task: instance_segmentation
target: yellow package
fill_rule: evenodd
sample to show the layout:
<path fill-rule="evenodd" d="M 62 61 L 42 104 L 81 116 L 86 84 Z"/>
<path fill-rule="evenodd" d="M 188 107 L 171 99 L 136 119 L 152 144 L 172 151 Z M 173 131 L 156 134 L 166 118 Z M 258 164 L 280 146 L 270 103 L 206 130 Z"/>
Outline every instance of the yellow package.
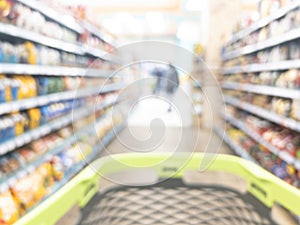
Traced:
<path fill-rule="evenodd" d="M 51 162 L 52 172 L 53 176 L 56 181 L 61 180 L 64 176 L 64 166 L 62 161 L 60 157 L 56 155 L 52 157 Z"/>
<path fill-rule="evenodd" d="M 29 64 L 37 64 L 37 54 L 34 44 L 30 42 L 27 42 L 24 44 L 26 49 L 28 53 L 28 60 L 27 60 Z"/>
<path fill-rule="evenodd" d="M 29 122 L 29 129 L 33 129 L 39 126 L 41 121 L 41 113 L 40 109 L 36 108 L 33 108 L 28 110 Z"/>
<path fill-rule="evenodd" d="M 34 204 L 39 202 L 42 198 L 46 196 L 47 192 L 47 191 L 43 184 L 43 176 L 36 171 L 29 176 L 30 181 L 31 179 L 32 185 L 31 190 L 33 194 Z"/>
<path fill-rule="evenodd" d="M 25 176 L 17 181 L 14 185 L 12 185 L 11 189 L 13 196 L 14 196 L 21 207 L 21 210 L 22 214 L 25 213 L 26 210 L 32 207 L 35 203 L 34 199 L 33 186 L 33 178 L 32 180 L 30 176 Z"/>
<path fill-rule="evenodd" d="M 5 75 L 1 74 L 0 75 L 0 81 L 5 87 L 5 98 L 6 102 L 7 102 L 12 100 L 12 96 L 11 87 L 9 80 Z"/>
<path fill-rule="evenodd" d="M 50 163 L 44 163 L 37 168 L 37 173 L 41 175 L 43 180 L 42 182 L 44 187 L 47 188 L 53 185 L 54 184 L 54 180 L 52 171 L 52 167 Z"/>
<path fill-rule="evenodd" d="M 1 190 L 0 195 L 0 224 L 6 225 L 15 223 L 19 218 L 19 206 L 16 201 L 9 189 L 8 187 L 2 188 L 4 190 Z"/>
<path fill-rule="evenodd" d="M 29 98 L 38 96 L 37 95 L 37 87 L 36 80 L 31 76 L 25 76 L 26 81 L 25 81 L 28 86 L 29 90 L 28 95 L 27 97 Z"/>
<path fill-rule="evenodd" d="M 12 119 L 14 120 L 15 128 L 15 132 L 16 136 L 23 134 L 25 129 L 26 123 L 26 118 L 24 116 L 17 112 L 18 113 L 12 113 Z"/>
<path fill-rule="evenodd" d="M 29 98 L 37 96 L 37 89 L 35 79 L 31 76 L 14 76 L 13 78 L 18 81 L 20 85 L 17 97 L 18 101 L 19 100 L 27 98 Z"/>
<path fill-rule="evenodd" d="M 13 78 L 18 81 L 20 85 L 17 97 L 18 101 L 19 100 L 26 98 L 26 95 L 27 97 L 29 91 L 27 86 L 26 85 L 25 80 L 24 82 L 23 76 L 14 76 Z"/>

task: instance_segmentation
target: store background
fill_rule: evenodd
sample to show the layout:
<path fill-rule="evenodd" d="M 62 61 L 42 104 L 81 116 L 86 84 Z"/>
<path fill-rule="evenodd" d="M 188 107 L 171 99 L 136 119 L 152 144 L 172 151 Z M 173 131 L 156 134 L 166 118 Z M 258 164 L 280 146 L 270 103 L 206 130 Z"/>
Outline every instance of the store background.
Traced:
<path fill-rule="evenodd" d="M 225 45 L 238 30 L 246 29 L 257 21 L 269 16 L 290 5 L 294 1 L 264 0 L 163 0 L 143 1 L 139 0 L 55 1 L 46 0 L 34 1 L 19 0 L 15 1 L 0 0 L 0 58 L 1 62 L 0 71 L 0 173 L 0 223 L 11 224 L 23 216 L 47 197 L 66 184 L 91 161 L 100 156 L 124 152 L 146 152 L 158 143 L 157 152 L 198 151 L 233 154 L 255 161 L 274 174 L 294 186 L 300 187 L 299 139 L 298 92 L 300 76 L 293 68 L 298 66 L 297 42 L 285 44 L 279 47 L 275 44 L 272 52 L 255 50 L 248 58 L 240 56 L 235 60 L 224 60 L 227 53 L 256 41 L 257 37 L 268 40 L 267 27 L 230 46 Z M 150 95 L 156 79 L 150 75 L 154 62 L 132 63 L 145 53 L 145 49 L 147 53 L 167 58 L 166 63 L 171 62 L 184 65 L 184 71 L 179 69 L 182 94 L 176 93 L 174 101 L 183 110 L 167 112 L 168 103 Z M 273 69 L 265 69 L 279 73 L 262 73 L 257 66 L 257 75 L 247 71 L 247 65 L 256 62 L 263 64 L 285 61 L 291 59 L 291 63 L 283 64 L 287 71 L 273 65 Z M 275 24 L 274 35 L 283 35 L 283 26 L 298 27 L 290 21 L 300 21 L 296 10 L 292 16 L 283 18 L 287 23 Z M 77 207 L 58 223 L 71 225 L 79 216 Z M 174 46 L 171 51 L 163 51 L 161 47 L 149 49 L 145 48 L 152 41 Z M 289 213 L 278 213 L 285 224 L 292 224 L 284 215 Z M 12 11 L 6 7 L 12 3 L 19 5 Z M 261 91 L 261 85 L 277 86 Z M 126 62 L 123 68 L 118 67 L 121 59 Z M 245 94 L 242 90 L 262 95 Z M 183 54 L 182 49 L 187 50 L 191 54 Z M 282 77 L 275 82 L 274 75 Z M 138 99 L 143 95 L 151 98 Z M 264 106 L 271 112 L 263 111 Z M 110 75 L 117 71 L 116 76 Z M 160 139 L 164 134 L 166 139 Z"/>

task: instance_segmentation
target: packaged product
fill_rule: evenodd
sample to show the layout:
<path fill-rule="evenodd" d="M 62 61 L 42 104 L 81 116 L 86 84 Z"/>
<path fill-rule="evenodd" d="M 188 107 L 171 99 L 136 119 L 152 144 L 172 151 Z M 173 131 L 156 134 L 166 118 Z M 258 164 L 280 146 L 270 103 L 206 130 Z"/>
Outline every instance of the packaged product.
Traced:
<path fill-rule="evenodd" d="M 41 122 L 41 113 L 40 109 L 36 108 L 32 108 L 27 111 L 27 114 L 29 118 L 29 129 L 33 129 L 39 126 L 40 126 Z"/>
<path fill-rule="evenodd" d="M 20 168 L 24 166 L 27 162 L 25 158 L 20 154 L 18 150 L 16 152 L 15 150 L 12 154 L 11 152 L 11 156 L 17 160 L 19 167 Z"/>
<path fill-rule="evenodd" d="M 299 40 L 295 41 L 294 41 L 290 43 L 289 48 L 289 58 L 292 60 L 299 59 L 300 57 L 300 51 L 299 44 Z"/>
<path fill-rule="evenodd" d="M 55 93 L 64 91 L 64 82 L 63 78 L 59 77 L 51 77 L 49 78 L 48 87 L 48 93 Z"/>
<path fill-rule="evenodd" d="M 18 92 L 18 97 L 17 95 L 18 100 L 24 99 L 27 98 L 31 98 L 37 96 L 37 88 L 36 83 L 34 78 L 30 76 L 14 76 L 13 78 L 20 84 Z"/>
<path fill-rule="evenodd" d="M 31 76 L 26 76 L 24 77 L 27 84 L 29 88 L 29 93 L 28 98 L 36 97 L 37 95 L 37 85 L 35 79 Z"/>
<path fill-rule="evenodd" d="M 297 120 L 300 120 L 300 101 L 296 99 L 293 99 L 291 109 L 291 117 Z"/>
<path fill-rule="evenodd" d="M 73 146 L 75 147 L 71 150 L 74 152 L 75 159 L 76 157 L 76 163 L 85 159 L 85 157 L 91 153 L 92 151 L 92 146 L 84 142 L 78 142 Z"/>
<path fill-rule="evenodd" d="M 73 77 L 67 76 L 65 77 L 64 78 L 64 85 L 67 91 L 68 90 L 74 90 L 78 88 L 80 86 L 81 82 L 79 77 Z"/>
<path fill-rule="evenodd" d="M 25 45 L 24 43 L 26 49 L 28 53 L 28 56 L 27 63 L 32 64 L 37 64 L 37 54 L 35 46 L 33 43 L 27 41 L 26 43 L 25 41 Z"/>
<path fill-rule="evenodd" d="M 15 158 L 17 157 L 13 154 L 9 154 L 6 158 L 8 165 L 13 173 L 14 171 L 18 170 L 21 166 L 21 163 L 18 158 Z"/>
<path fill-rule="evenodd" d="M 2 157 L 0 160 L 0 168 L 1 172 L 5 175 L 7 175 L 13 172 L 13 171 L 9 165 L 9 163 L 7 159 L 7 157 Z"/>
<path fill-rule="evenodd" d="M 53 134 L 52 134 L 50 135 L 49 135 L 43 138 L 44 143 L 47 147 L 48 149 L 52 149 L 56 147 L 58 145 L 64 140 L 57 135 Z"/>
<path fill-rule="evenodd" d="M 14 122 L 15 126 L 15 135 L 17 136 L 23 134 L 25 130 L 26 123 L 26 119 L 23 115 L 18 113 L 15 113 L 11 116 Z"/>
<path fill-rule="evenodd" d="M 29 145 L 32 150 L 38 155 L 40 155 L 44 153 L 48 150 L 48 147 L 43 140 L 44 139 L 41 139 L 37 140 L 33 142 Z"/>
<path fill-rule="evenodd" d="M 35 78 L 36 80 L 37 87 L 38 93 L 38 95 L 44 95 L 48 94 L 48 88 L 49 78 L 46 76 L 39 76 Z"/>
<path fill-rule="evenodd" d="M 35 152 L 29 148 L 23 148 L 18 150 L 17 151 L 17 152 L 22 158 L 24 160 L 27 162 L 29 162 L 33 161 L 36 157 L 37 156 L 36 152 Z"/>
<path fill-rule="evenodd" d="M 21 206 L 22 211 L 24 212 L 29 209 L 42 199 L 47 193 L 47 191 L 45 187 L 44 186 L 44 179 L 42 175 L 35 170 L 20 178 L 11 186 L 11 190 L 16 199 L 19 203 Z"/>
<path fill-rule="evenodd" d="M 0 224 L 3 225 L 9 225 L 13 224 L 18 220 L 20 215 L 19 206 L 16 201 L 14 197 L 10 191 L 8 186 L 4 184 L 2 184 L 0 188 Z"/>
<path fill-rule="evenodd" d="M 14 122 L 11 117 L 7 116 L 0 119 L 0 142 L 4 142 L 14 137 L 15 137 L 15 127 Z"/>
<path fill-rule="evenodd" d="M 21 207 L 22 214 L 28 209 L 32 207 L 35 203 L 34 196 L 34 182 L 37 182 L 31 178 L 35 178 L 33 177 L 28 175 L 24 175 L 24 176 L 18 179 L 11 187 L 11 191 L 13 195 L 16 199 L 18 203 Z"/>
<path fill-rule="evenodd" d="M 10 43 L 6 42 L 3 42 L 1 48 L 2 46 L 3 54 L 4 52 L 5 62 L 10 63 L 16 63 L 16 59 L 15 50 L 14 46 Z"/>
<path fill-rule="evenodd" d="M 42 182 L 44 187 L 46 188 L 51 187 L 54 183 L 54 179 L 53 175 L 52 166 L 50 162 L 48 162 L 40 165 L 36 170 L 36 172 L 42 176 L 43 180 Z"/>
<path fill-rule="evenodd" d="M 271 172 L 277 176 L 278 177 L 282 179 L 285 179 L 288 175 L 284 167 L 280 165 L 275 165 L 271 168 Z"/>
<path fill-rule="evenodd" d="M 22 115 L 24 122 L 23 120 L 24 124 L 24 131 L 28 131 L 30 129 L 29 126 L 30 125 L 29 122 L 30 124 L 29 117 L 26 111 L 22 111 L 20 114 Z"/>
<path fill-rule="evenodd" d="M 71 127 L 66 127 L 62 129 L 61 129 L 57 132 L 59 136 L 60 136 L 65 139 L 69 137 L 73 134 L 73 132 Z"/>
<path fill-rule="evenodd" d="M 51 160 L 52 170 L 53 176 L 56 181 L 59 180 L 61 180 L 64 176 L 64 166 L 60 156 L 56 155 L 54 156 L 53 156 Z"/>
<path fill-rule="evenodd" d="M 6 90 L 4 85 L 1 81 L 0 79 L 0 103 L 2 103 L 6 102 L 6 94 L 5 96 L 6 91 L 4 90 Z"/>
<path fill-rule="evenodd" d="M 5 76 L 1 74 L 0 77 L 0 81 L 1 83 L 4 87 L 5 91 L 5 95 L 4 99 L 6 99 L 3 101 L 8 102 L 12 100 L 11 89 L 11 81 L 5 77 Z"/>

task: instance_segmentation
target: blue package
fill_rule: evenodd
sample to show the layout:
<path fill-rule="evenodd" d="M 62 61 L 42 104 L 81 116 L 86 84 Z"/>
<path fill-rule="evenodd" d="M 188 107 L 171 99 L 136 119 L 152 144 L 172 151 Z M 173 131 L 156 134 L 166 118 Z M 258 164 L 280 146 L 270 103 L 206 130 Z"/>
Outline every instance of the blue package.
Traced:
<path fill-rule="evenodd" d="M 6 98 L 5 87 L 2 83 L 0 83 L 0 103 L 2 103 L 6 102 Z M 0 81 L 1 82 L 1 79 Z"/>

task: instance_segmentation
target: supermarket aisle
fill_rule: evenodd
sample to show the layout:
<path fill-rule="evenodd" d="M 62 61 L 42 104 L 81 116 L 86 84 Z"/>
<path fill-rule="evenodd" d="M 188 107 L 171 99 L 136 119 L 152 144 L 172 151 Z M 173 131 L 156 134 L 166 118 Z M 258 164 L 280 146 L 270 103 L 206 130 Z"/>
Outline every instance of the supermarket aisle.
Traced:
<path fill-rule="evenodd" d="M 163 100 L 159 98 L 154 98 L 154 97 L 140 102 L 136 107 L 136 109 L 132 114 L 128 120 L 128 122 L 129 126 L 138 127 L 148 126 L 150 125 L 152 120 L 156 118 L 160 118 L 166 125 L 166 126 L 175 127 L 180 127 L 182 123 L 182 121 L 180 117 L 174 109 L 170 112 L 167 111 L 168 107 L 169 107 L 168 103 Z"/>
<path fill-rule="evenodd" d="M 201 130 L 195 127 L 183 128 L 170 127 L 165 130 L 165 138 L 158 147 L 152 150 L 154 152 L 167 152 L 169 151 L 174 152 L 176 147 L 178 152 L 201 152 L 205 151 L 207 141 L 210 137 L 210 132 L 207 130 Z M 126 152 L 132 152 L 133 148 L 141 152 L 144 150 L 154 146 L 154 143 L 150 143 L 146 141 L 140 141 L 145 137 L 149 137 L 149 129 L 146 127 L 126 127 L 119 135 L 119 137 L 112 142 L 106 149 L 103 153 L 103 155 L 119 153 Z M 211 147 L 210 152 L 217 152 L 218 145 L 220 141 L 219 136 L 213 133 L 211 135 L 212 143 Z M 222 153 L 231 154 L 231 150 L 224 144 L 222 144 L 218 152 Z M 124 144 L 123 140 L 126 140 L 126 147 Z M 157 128 L 154 128 L 153 132 L 155 132 Z M 192 140 L 196 140 L 198 137 L 198 142 Z M 178 142 L 178 138 L 182 139 Z"/>

